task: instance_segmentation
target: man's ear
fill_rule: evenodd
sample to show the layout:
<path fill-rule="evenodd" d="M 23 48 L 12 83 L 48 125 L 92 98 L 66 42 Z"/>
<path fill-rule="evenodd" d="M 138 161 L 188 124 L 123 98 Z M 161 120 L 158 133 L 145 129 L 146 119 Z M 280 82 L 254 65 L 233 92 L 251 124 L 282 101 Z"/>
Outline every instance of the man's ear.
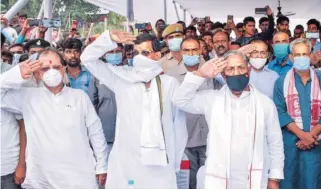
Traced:
<path fill-rule="evenodd" d="M 315 64 L 317 63 L 317 59 L 316 54 L 312 53 L 311 53 L 309 57 L 310 57 L 310 63 L 314 65 Z"/>
<path fill-rule="evenodd" d="M 289 54 L 289 57 L 292 63 L 294 63 L 294 56 L 291 54 Z"/>
<path fill-rule="evenodd" d="M 226 80 L 226 76 L 224 71 L 225 69 L 221 72 L 221 74 L 224 79 L 225 80 Z"/>
<path fill-rule="evenodd" d="M 156 52 L 155 57 L 158 61 L 161 57 L 161 52 Z"/>

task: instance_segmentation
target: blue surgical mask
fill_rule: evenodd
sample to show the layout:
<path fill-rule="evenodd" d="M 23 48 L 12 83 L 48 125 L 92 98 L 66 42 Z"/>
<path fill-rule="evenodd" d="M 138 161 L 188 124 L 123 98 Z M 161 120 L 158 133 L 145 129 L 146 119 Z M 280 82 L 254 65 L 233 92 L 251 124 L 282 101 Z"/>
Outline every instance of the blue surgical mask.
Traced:
<path fill-rule="evenodd" d="M 105 58 L 108 64 L 109 63 L 113 65 L 118 65 L 122 63 L 122 53 L 114 53 L 110 54 L 108 52 L 105 57 Z"/>
<path fill-rule="evenodd" d="M 13 66 L 14 66 L 18 64 L 19 64 L 19 60 L 22 54 L 19 54 L 17 53 L 13 55 L 12 67 Z"/>
<path fill-rule="evenodd" d="M 193 66 L 199 63 L 199 55 L 183 55 L 183 61 L 185 65 L 189 66 Z"/>
<path fill-rule="evenodd" d="M 283 62 L 286 57 L 288 57 L 289 53 L 290 53 L 289 50 L 289 44 L 274 44 L 273 47 L 273 51 L 276 58 L 279 62 Z"/>
<path fill-rule="evenodd" d="M 129 58 L 128 60 L 128 64 L 129 66 L 133 66 L 133 58 Z"/>
<path fill-rule="evenodd" d="M 301 71 L 305 71 L 309 69 L 310 67 L 310 57 L 306 56 L 297 56 L 299 57 L 294 57 L 294 61 L 293 66 L 296 70 Z"/>
<path fill-rule="evenodd" d="M 168 40 L 169 46 L 169 48 L 170 50 L 175 52 L 176 51 L 180 51 L 180 47 L 183 39 L 181 38 L 175 38 Z"/>

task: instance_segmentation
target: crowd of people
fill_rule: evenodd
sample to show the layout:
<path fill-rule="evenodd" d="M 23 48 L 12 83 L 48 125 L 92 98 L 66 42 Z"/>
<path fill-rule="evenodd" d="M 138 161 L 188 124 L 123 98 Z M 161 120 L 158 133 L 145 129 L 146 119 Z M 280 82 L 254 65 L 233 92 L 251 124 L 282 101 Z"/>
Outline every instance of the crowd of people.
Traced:
<path fill-rule="evenodd" d="M 101 188 L 176 189 L 178 174 L 183 156 L 187 155 L 190 165 L 189 188 L 214 189 L 218 188 L 321 189 L 321 92 L 321 32 L 320 21 L 311 18 L 306 24 L 307 32 L 302 25 L 297 25 L 292 33 L 289 29 L 290 19 L 282 15 L 275 19 L 272 9 L 267 8 L 267 15 L 259 20 L 259 29 L 256 29 L 256 20 L 251 16 L 244 18 L 243 23 L 235 23 L 230 18 L 226 23 L 214 22 L 208 17 L 202 19 L 194 18 L 190 24 L 180 21 L 170 24 L 161 19 L 156 22 L 154 29 L 149 23 L 135 35 L 132 26 L 130 32 L 109 29 L 96 37 L 86 41 L 75 28 L 70 29 L 69 35 L 49 42 L 44 40 L 47 28 L 29 26 L 29 20 L 26 14 L 20 13 L 10 21 L 1 15 L 1 74 L 0 78 L 1 96 L 1 188 L 40 188 Z M 319 33 L 318 37 L 309 37 L 308 33 Z"/>

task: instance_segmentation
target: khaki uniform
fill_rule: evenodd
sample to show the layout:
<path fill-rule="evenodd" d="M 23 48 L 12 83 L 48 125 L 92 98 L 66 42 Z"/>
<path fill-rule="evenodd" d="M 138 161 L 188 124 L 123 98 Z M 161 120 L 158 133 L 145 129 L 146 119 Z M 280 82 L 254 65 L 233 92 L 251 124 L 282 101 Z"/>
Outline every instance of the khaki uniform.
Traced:
<path fill-rule="evenodd" d="M 188 71 L 182 60 L 180 61 L 179 61 L 173 56 L 171 52 L 170 52 L 161 59 L 161 65 L 163 69 L 164 73 L 177 79 L 180 83 L 183 82 L 185 75 Z M 200 60 L 200 65 L 204 64 L 205 62 L 205 61 L 201 55 Z"/>

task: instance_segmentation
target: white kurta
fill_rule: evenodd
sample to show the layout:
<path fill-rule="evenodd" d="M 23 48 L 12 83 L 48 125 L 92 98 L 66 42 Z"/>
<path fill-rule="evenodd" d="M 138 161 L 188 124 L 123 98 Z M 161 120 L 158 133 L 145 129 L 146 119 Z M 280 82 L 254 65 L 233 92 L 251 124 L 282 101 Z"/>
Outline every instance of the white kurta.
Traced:
<path fill-rule="evenodd" d="M 254 134 L 250 129 L 248 122 L 250 115 L 248 115 L 249 106 L 247 106 L 247 101 L 249 102 L 250 95 L 245 93 L 238 99 L 231 97 L 232 107 L 232 123 L 231 150 L 230 169 L 229 188 L 246 188 L 249 171 L 248 164 L 250 160 L 248 152 L 250 151 L 249 143 L 249 137 Z M 271 99 L 262 94 L 258 93 L 258 97 L 263 106 L 265 128 L 261 130 L 264 132 L 264 149 L 263 174 L 261 184 L 261 188 L 266 188 L 268 178 L 283 179 L 284 156 L 283 149 L 283 144 L 281 131 L 278 120 L 276 108 Z M 196 91 L 205 79 L 197 76 L 189 72 L 186 76 L 184 81 L 175 94 L 173 98 L 173 103 L 179 108 L 187 112 L 197 114 L 205 114 L 208 123 L 212 123 L 213 118 L 212 111 L 215 104 L 215 99 L 222 95 L 222 93 L 213 90 L 201 91 Z M 212 139 L 210 144 L 208 144 L 207 155 L 211 152 L 211 143 L 219 143 L 222 142 L 215 142 L 215 139 Z M 212 131 L 211 126 L 209 126 L 209 130 Z"/>
<path fill-rule="evenodd" d="M 1 176 L 2 176 L 14 173 L 15 170 L 17 166 L 19 158 L 19 152 L 20 148 L 19 143 L 19 126 L 17 120 L 17 119 L 21 119 L 23 118 L 19 115 L 15 116 L 15 114 L 9 112 L 4 109 L 0 109 L 0 115 L 1 125 L 0 123 L 1 131 Z M 1 70 L 1 74 L 11 69 L 12 65 L 0 63 Z"/>
<path fill-rule="evenodd" d="M 46 87 L 34 88 L 29 88 L 4 90 L 4 88 L 17 87 L 25 81 L 21 78 L 19 65 L 12 69 L 0 77 L 0 83 L 2 88 L 1 95 L 1 108 L 14 113 L 22 113 L 24 119 L 27 138 L 26 163 L 27 165 L 26 178 L 22 186 L 24 188 L 35 188 L 39 189 L 48 188 L 97 188 L 96 174 L 106 173 L 107 169 L 107 147 L 100 121 L 88 97 L 83 91 L 64 87 L 60 93 L 54 95 Z"/>
<path fill-rule="evenodd" d="M 175 90 L 178 86 L 178 81 L 172 77 L 161 75 L 163 111 L 162 121 L 167 154 L 169 160 L 169 164 L 165 166 L 157 166 L 143 165 L 141 158 L 141 135 L 143 114 L 144 96 L 146 90 L 145 86 L 142 82 L 130 83 L 112 72 L 108 65 L 99 59 L 104 53 L 117 47 L 115 43 L 111 42 L 108 30 L 86 48 L 81 57 L 82 62 L 85 66 L 101 83 L 105 85 L 114 92 L 117 104 L 117 116 L 115 140 L 109 159 L 108 166 L 108 175 L 106 184 L 106 188 L 128 188 L 128 180 L 134 180 L 135 188 L 140 189 L 151 188 L 170 189 L 177 188 L 175 172 L 179 170 L 180 163 L 187 141 L 187 133 L 184 114 L 175 108 L 171 102 L 172 96 Z M 131 75 L 131 70 L 126 67 L 115 67 L 120 75 L 122 69 L 125 72 L 124 77 Z"/>
<path fill-rule="evenodd" d="M 231 94 L 232 111 L 232 115 L 233 121 L 232 119 L 231 148 L 231 178 L 229 181 L 229 188 L 236 188 L 243 189 L 247 188 L 248 182 L 249 170 L 248 170 L 250 147 L 251 134 L 250 119 L 250 93 L 245 91 L 242 95 L 238 98 Z"/>

